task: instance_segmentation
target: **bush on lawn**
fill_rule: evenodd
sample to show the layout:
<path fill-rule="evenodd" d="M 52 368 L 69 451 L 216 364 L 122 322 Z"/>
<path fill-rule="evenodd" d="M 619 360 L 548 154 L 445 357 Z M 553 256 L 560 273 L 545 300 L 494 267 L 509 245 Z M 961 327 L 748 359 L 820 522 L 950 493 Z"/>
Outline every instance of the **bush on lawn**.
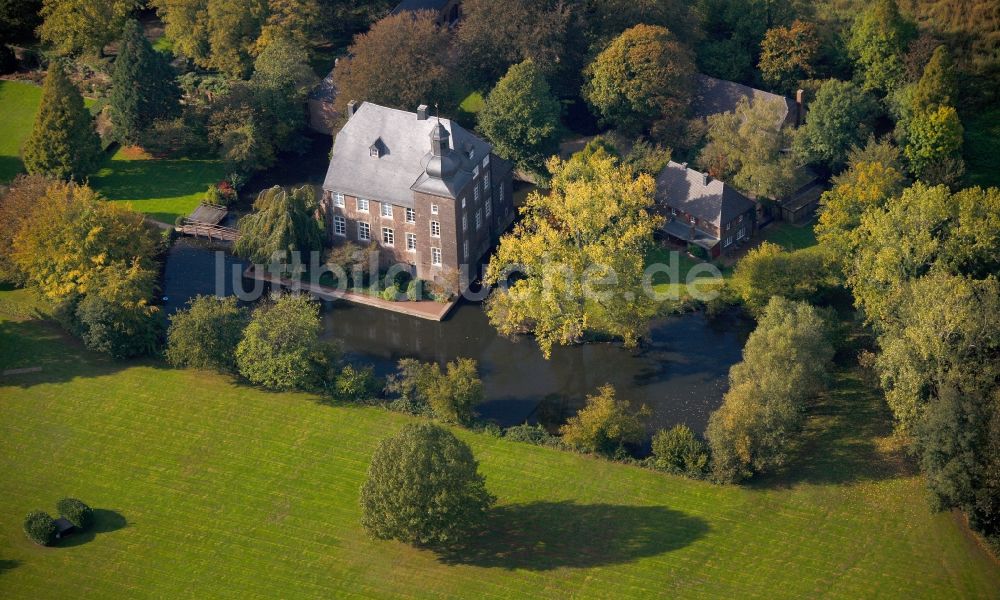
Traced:
<path fill-rule="evenodd" d="M 444 421 L 468 425 L 472 421 L 474 408 L 483 398 L 482 384 L 477 372 L 477 361 L 470 359 L 460 358 L 447 364 L 444 371 L 435 363 L 422 363 L 414 359 L 404 359 L 399 361 L 396 373 L 389 376 L 386 387 L 387 393 L 399 395 L 398 400 L 392 404 L 398 406 L 406 412 L 417 414 L 422 413 L 421 407 L 430 407 L 436 417 Z"/>
<path fill-rule="evenodd" d="M 605 385 L 600 388 L 596 394 L 587 396 L 586 406 L 570 419 L 561 427 L 560 431 L 566 444 L 579 450 L 611 456 L 621 455 L 625 445 L 641 443 L 645 431 L 643 423 L 649 412 L 644 405 L 637 411 L 632 410 L 628 401 L 617 398 L 615 390 L 611 385 Z"/>
<path fill-rule="evenodd" d="M 51 516 L 42 511 L 31 511 L 26 517 L 23 526 L 25 532 L 28 538 L 38 544 L 45 546 L 51 545 L 55 540 L 57 529 L 54 521 Z"/>
<path fill-rule="evenodd" d="M 359 369 L 351 365 L 346 365 L 336 377 L 335 382 L 335 392 L 337 399 L 345 401 L 364 401 L 378 393 L 378 383 L 375 378 L 373 369 L 370 365 Z"/>
<path fill-rule="evenodd" d="M 482 525 L 495 499 L 486 489 L 485 479 L 478 471 L 478 464 L 469 447 L 448 430 L 436 425 L 425 423 L 405 425 L 400 432 L 381 441 L 376 449 L 361 491 L 362 525 L 373 536 L 380 539 L 394 539 L 416 545 L 454 544 Z"/>
<path fill-rule="evenodd" d="M 61 517 L 65 518 L 75 526 L 84 530 L 90 527 L 93 523 L 94 514 L 92 509 L 86 503 L 74 498 L 63 498 L 57 504 L 57 510 Z"/>
<path fill-rule="evenodd" d="M 709 455 L 707 445 L 686 425 L 680 424 L 668 430 L 661 429 L 652 437 L 652 465 L 657 469 L 677 474 L 687 475 L 693 477 L 700 477 L 705 474 L 709 466 Z"/>
<path fill-rule="evenodd" d="M 172 365 L 182 367 L 207 368 L 229 372 L 236 371 L 235 351 L 249 319 L 247 310 L 239 306 L 235 297 L 219 298 L 212 296 L 198 296 L 188 302 L 187 308 L 173 314 L 168 331 L 168 345 L 165 356 Z"/>
<path fill-rule="evenodd" d="M 541 424 L 524 424 L 513 426 L 506 429 L 503 433 L 503 437 L 508 440 L 533 444 L 543 446 L 557 446 L 561 443 L 559 438 L 550 434 Z"/>

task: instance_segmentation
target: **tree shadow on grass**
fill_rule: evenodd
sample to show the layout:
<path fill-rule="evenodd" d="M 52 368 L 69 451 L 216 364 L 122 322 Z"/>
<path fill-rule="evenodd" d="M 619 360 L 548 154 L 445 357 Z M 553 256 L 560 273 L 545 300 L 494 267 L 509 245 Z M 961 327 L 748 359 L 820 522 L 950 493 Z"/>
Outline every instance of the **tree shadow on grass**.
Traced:
<path fill-rule="evenodd" d="M 655 556 L 681 548 L 704 536 L 710 530 L 707 522 L 702 519 L 660 506 L 633 506 L 602 504 L 581 504 L 565 501 L 508 505 L 495 508 L 490 513 L 487 531 L 460 547 L 438 550 L 439 560 L 447 564 L 464 564 L 485 567 L 545 571 L 563 567 L 584 568 L 629 562 L 645 557 Z"/>
<path fill-rule="evenodd" d="M 15 178 L 17 174 L 24 172 L 24 167 L 23 163 L 19 157 L 6 155 L 0 155 L 0 184 L 9 184 Z"/>
<path fill-rule="evenodd" d="M 218 161 L 192 160 L 152 159 L 148 160 L 109 160 L 98 174 L 91 178 L 91 184 L 110 200 L 131 200 L 139 202 L 149 199 L 166 199 L 186 196 L 204 192 L 208 185 L 217 181 L 224 175 L 223 167 Z"/>
<path fill-rule="evenodd" d="M 16 560 L 12 559 L 0 559 L 0 575 L 4 574 L 8 571 L 12 570 L 20 565 L 21 561 Z"/>
<path fill-rule="evenodd" d="M 85 544 L 91 541 L 99 534 L 110 533 L 125 528 L 128 524 L 124 516 L 115 510 L 101 509 L 94 509 L 94 521 L 91 527 L 84 531 L 71 534 L 60 540 L 55 545 L 56 547 L 63 548 L 73 547 Z"/>

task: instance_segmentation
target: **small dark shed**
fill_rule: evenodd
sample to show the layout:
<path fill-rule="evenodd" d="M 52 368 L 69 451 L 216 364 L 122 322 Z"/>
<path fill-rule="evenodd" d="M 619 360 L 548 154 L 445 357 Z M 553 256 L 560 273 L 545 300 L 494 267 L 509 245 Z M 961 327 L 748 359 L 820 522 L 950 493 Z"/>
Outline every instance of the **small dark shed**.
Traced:
<path fill-rule="evenodd" d="M 56 528 L 56 539 L 61 539 L 75 532 L 76 528 L 70 521 L 65 518 L 59 518 L 54 521 Z"/>

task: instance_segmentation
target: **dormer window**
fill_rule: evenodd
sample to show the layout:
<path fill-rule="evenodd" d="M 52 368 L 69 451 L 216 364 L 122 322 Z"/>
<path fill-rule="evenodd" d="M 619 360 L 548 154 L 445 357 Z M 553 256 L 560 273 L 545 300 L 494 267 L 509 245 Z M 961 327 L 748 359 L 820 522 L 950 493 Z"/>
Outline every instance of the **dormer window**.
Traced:
<path fill-rule="evenodd" d="M 380 137 L 369 147 L 370 157 L 375 158 L 380 158 L 384 154 L 386 148 Z"/>
<path fill-rule="evenodd" d="M 378 158 L 380 157 L 380 153 L 377 147 L 373 145 L 370 149 L 370 156 L 374 158 Z"/>

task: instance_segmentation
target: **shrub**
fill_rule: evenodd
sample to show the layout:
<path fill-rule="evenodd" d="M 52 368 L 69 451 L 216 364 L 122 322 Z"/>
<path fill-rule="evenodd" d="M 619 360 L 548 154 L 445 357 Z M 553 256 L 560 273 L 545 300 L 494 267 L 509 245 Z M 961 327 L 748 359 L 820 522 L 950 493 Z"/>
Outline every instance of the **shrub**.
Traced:
<path fill-rule="evenodd" d="M 42 511 L 31 511 L 26 517 L 23 526 L 25 532 L 29 539 L 40 545 L 46 546 L 52 544 L 55 540 L 57 529 L 54 521 L 51 516 Z"/>
<path fill-rule="evenodd" d="M 87 529 L 92 525 L 94 517 L 93 510 L 86 503 L 74 498 L 63 498 L 57 504 L 57 510 L 61 517 L 65 518 L 75 526 L 81 529 Z"/>
<path fill-rule="evenodd" d="M 241 340 L 236 348 L 236 362 L 239 372 L 252 383 L 276 390 L 288 390 L 295 389 L 318 391 L 326 388 L 334 379 L 333 369 L 337 358 L 335 348 L 319 338 L 321 327 L 318 303 L 307 296 L 283 295 L 272 303 L 263 304 L 255 310 Z"/>
<path fill-rule="evenodd" d="M 400 406 L 418 407 L 429 406 L 436 417 L 444 421 L 468 425 L 472 421 L 474 408 L 483 398 L 482 384 L 477 372 L 477 361 L 470 359 L 460 358 L 447 364 L 444 371 L 435 363 L 422 363 L 413 359 L 404 359 L 399 362 L 397 372 L 389 377 L 386 388 L 389 393 L 398 394 L 405 403 Z M 414 412 L 411 408 L 408 412 Z"/>
<path fill-rule="evenodd" d="M 220 298 L 200 295 L 188 301 L 187 308 L 171 316 L 168 332 L 167 360 L 174 366 L 213 369 L 230 372 L 236 371 L 235 351 L 249 319 L 247 310 L 239 306 L 235 297 Z"/>
<path fill-rule="evenodd" d="M 203 125 L 194 118 L 158 119 L 149 127 L 140 134 L 140 145 L 149 153 L 159 157 L 170 156 L 189 156 L 201 154 L 207 152 L 207 145 L 205 141 L 206 133 Z"/>
<path fill-rule="evenodd" d="M 644 432 L 643 420 L 650 414 L 645 406 L 633 412 L 628 401 L 618 399 L 612 386 L 606 385 L 599 388 L 597 394 L 588 396 L 586 406 L 567 421 L 560 430 L 565 443 L 580 450 L 612 456 L 624 445 L 638 443 L 642 440 Z"/>
<path fill-rule="evenodd" d="M 113 358 L 120 359 L 151 355 L 159 352 L 163 331 L 162 322 L 157 308 L 149 304 L 157 272 L 145 268 L 137 261 L 130 267 L 116 265 L 105 269 L 96 277 L 97 288 L 83 296 L 74 310 L 76 329 L 86 346 L 96 351 L 107 353 Z"/>
<path fill-rule="evenodd" d="M 529 443 L 534 445 L 551 446 L 559 445 L 559 438 L 550 434 L 542 425 L 538 424 L 533 425 L 525 423 L 520 425 L 509 427 L 504 432 L 504 438 L 513 441 Z"/>
<path fill-rule="evenodd" d="M 419 545 L 454 544 L 482 525 L 495 499 L 486 489 L 484 477 L 478 472 L 478 464 L 468 446 L 442 427 L 427 423 L 406 425 L 400 432 L 381 441 L 376 449 L 361 491 L 362 526 L 373 536 L 380 539 L 392 539 Z"/>
<path fill-rule="evenodd" d="M 707 447 L 703 441 L 699 439 L 691 429 L 685 425 L 679 424 L 668 430 L 661 429 L 653 436 L 652 441 L 653 464 L 655 468 L 674 473 L 697 477 L 705 473 L 709 464 L 709 456 Z"/>
<path fill-rule="evenodd" d="M 399 290 L 395 285 L 391 285 L 381 292 L 381 296 L 383 300 L 392 301 L 396 301 L 399 296 Z"/>
<path fill-rule="evenodd" d="M 378 387 L 372 367 L 368 366 L 361 368 L 356 368 L 351 365 L 346 365 L 336 377 L 334 386 L 337 399 L 347 401 L 354 401 L 365 400 L 377 393 Z"/>

